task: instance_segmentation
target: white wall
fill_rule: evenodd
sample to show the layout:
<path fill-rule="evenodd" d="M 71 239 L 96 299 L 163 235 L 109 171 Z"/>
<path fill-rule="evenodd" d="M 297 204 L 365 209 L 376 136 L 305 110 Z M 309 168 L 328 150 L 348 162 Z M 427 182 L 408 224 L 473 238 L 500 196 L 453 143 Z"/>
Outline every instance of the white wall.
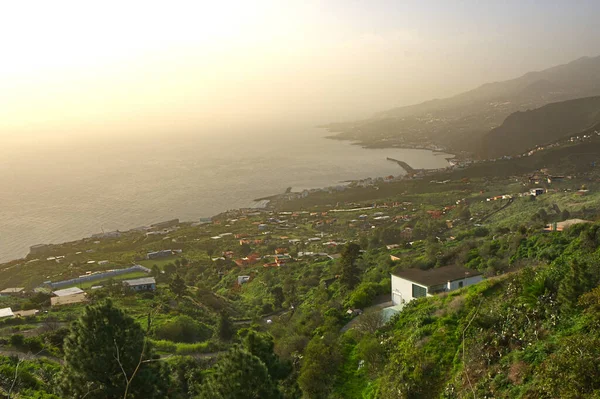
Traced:
<path fill-rule="evenodd" d="M 426 288 L 427 287 L 401 278 L 391 274 L 391 298 L 393 305 L 397 305 L 408 302 L 414 299 L 412 295 L 412 285 L 414 284 Z M 447 287 L 448 291 L 459 289 L 459 282 L 463 281 L 463 288 L 477 283 L 483 280 L 483 276 L 478 275 L 448 282 Z M 432 296 L 428 291 L 427 296 Z"/>
<path fill-rule="evenodd" d="M 406 280 L 394 275 L 391 275 L 391 298 L 394 305 L 398 305 L 407 302 L 411 301 L 413 299 L 412 294 L 412 288 L 413 282 Z M 417 284 L 415 284 L 425 288 L 427 287 Z M 427 294 L 428 297 L 432 295 Z"/>
<path fill-rule="evenodd" d="M 477 283 L 483 280 L 483 277 L 480 275 L 476 276 L 474 276 L 468 277 L 463 279 L 455 280 L 449 283 L 449 289 L 450 291 L 455 290 L 459 288 L 459 282 L 463 281 L 463 287 L 466 287 Z"/>

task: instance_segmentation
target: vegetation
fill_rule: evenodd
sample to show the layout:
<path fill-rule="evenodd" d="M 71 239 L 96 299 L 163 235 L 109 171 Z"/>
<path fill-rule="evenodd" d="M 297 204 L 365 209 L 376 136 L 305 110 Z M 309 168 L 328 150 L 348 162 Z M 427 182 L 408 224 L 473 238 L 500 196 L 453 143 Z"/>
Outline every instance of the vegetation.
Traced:
<path fill-rule="evenodd" d="M 94 397 L 145 398 L 415 398 L 428 397 L 461 398 L 481 397 L 530 398 L 593 397 L 600 392 L 597 361 L 600 338 L 600 223 L 580 223 L 560 232 L 544 232 L 544 226 L 570 218 L 600 220 L 599 172 L 588 164 L 575 178 L 541 184 L 549 191 L 537 197 L 521 195 L 534 186 L 527 175 L 505 178 L 452 178 L 444 183 L 416 179 L 283 202 L 270 211 L 232 211 L 214 218 L 211 224 L 196 226 L 182 222 L 169 233 L 171 240 L 135 232 L 124 233 L 119 239 L 101 239 L 98 244 L 84 240 L 57 245 L 37 261 L 32 257 L 0 266 L 3 285 L 37 287 L 48 274 L 55 280 L 98 269 L 89 260 L 109 259 L 117 267 L 144 262 L 157 282 L 157 289 L 138 293 L 125 288 L 118 279 L 104 280 L 102 289 L 86 289 L 89 303 L 52 308 L 48 292 L 0 298 L 0 306 L 16 310 L 39 309 L 36 315 L 0 320 L 0 395 L 16 398 Z M 390 299 L 390 274 L 411 267 L 426 269 L 458 264 L 484 273 L 487 280 L 471 287 L 412 301 L 389 321 L 380 311 Z M 159 260 L 142 260 L 149 251 L 170 248 L 182 252 Z M 65 256 L 61 263 L 45 260 L 47 256 Z M 562 169 L 542 173 L 560 175 Z M 588 191 L 576 193 L 584 184 Z"/>

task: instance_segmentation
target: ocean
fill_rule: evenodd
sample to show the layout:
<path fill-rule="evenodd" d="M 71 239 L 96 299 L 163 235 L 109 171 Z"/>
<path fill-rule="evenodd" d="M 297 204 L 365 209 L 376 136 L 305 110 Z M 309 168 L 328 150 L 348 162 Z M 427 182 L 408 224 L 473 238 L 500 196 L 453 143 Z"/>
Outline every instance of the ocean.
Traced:
<path fill-rule="evenodd" d="M 211 216 L 227 210 L 250 206 L 254 199 L 283 192 L 290 186 L 294 191 L 336 185 L 345 180 L 392 175 L 396 176 L 404 173 L 400 166 L 385 159 L 390 157 L 404 161 L 414 168 L 438 168 L 447 166 L 446 155 L 425 150 L 407 149 L 365 149 L 347 142 L 326 139 L 327 131 L 309 128 L 285 133 L 275 130 L 264 130 L 234 134 L 208 133 L 193 135 L 173 134 L 146 138 L 114 137 L 109 140 L 38 142 L 3 145 L 0 155 L 0 262 L 26 256 L 30 245 L 45 243 L 58 243 L 83 238 L 102 231 L 125 230 L 173 218 L 189 221 Z"/>

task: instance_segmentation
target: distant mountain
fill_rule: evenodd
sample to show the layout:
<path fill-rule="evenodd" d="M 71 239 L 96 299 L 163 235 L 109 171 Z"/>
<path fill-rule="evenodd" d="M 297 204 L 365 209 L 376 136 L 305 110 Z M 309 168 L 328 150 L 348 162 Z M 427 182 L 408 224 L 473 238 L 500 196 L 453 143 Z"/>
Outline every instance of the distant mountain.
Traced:
<path fill-rule="evenodd" d="M 483 141 L 484 154 L 491 159 L 505 155 L 520 154 L 534 146 L 548 144 L 569 135 L 577 134 L 590 128 L 600 122 L 600 97 L 596 96 L 549 104 L 534 110 L 513 113 L 507 117 L 501 126 L 493 129 L 484 136 Z"/>
<path fill-rule="evenodd" d="M 506 81 L 485 84 L 473 90 L 449 98 L 432 100 L 420 104 L 396 108 L 379 113 L 368 119 L 354 122 L 331 124 L 326 127 L 337 134 L 334 138 L 357 140 L 368 146 L 375 147 L 382 147 L 416 145 L 442 146 L 456 152 L 466 151 L 484 155 L 483 138 L 486 133 L 502 124 L 505 118 L 515 112 L 538 108 L 550 103 L 600 95 L 600 57 L 584 57 L 564 65 L 557 66 L 538 72 L 530 72 L 518 78 Z"/>

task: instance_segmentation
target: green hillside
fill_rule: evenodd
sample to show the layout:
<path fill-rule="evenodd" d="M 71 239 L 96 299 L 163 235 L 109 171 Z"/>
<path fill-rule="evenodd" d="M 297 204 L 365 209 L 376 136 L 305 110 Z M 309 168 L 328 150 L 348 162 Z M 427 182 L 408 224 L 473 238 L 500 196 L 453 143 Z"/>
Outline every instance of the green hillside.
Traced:
<path fill-rule="evenodd" d="M 498 127 L 486 134 L 484 138 L 484 150 L 488 158 L 495 158 L 506 155 L 517 155 L 537 146 L 543 146 L 570 135 L 576 135 L 600 122 L 600 97 L 590 97 L 550 104 L 534 110 L 513 113 Z"/>
<path fill-rule="evenodd" d="M 217 216 L 208 224 L 179 223 L 168 232 L 168 238 L 139 231 L 124 232 L 119 238 L 87 239 L 56 245 L 40 254 L 0 265 L 0 288 L 27 287 L 24 296 L 0 296 L 0 307 L 15 311 L 40 310 L 36 315 L 0 319 L 0 396 L 30 398 L 106 397 L 105 391 L 116 397 L 173 398 L 460 398 L 483 397 L 520 398 L 597 397 L 600 384 L 598 379 L 600 286 L 600 223 L 583 223 L 559 232 L 543 232 L 544 226 L 574 218 L 600 222 L 600 172 L 587 163 L 567 163 L 574 173 L 570 178 L 531 183 L 529 173 L 479 177 L 459 175 L 478 172 L 484 163 L 442 174 L 332 193 L 324 192 L 292 200 L 280 198 L 270 210 L 235 210 Z M 391 299 L 390 275 L 411 268 L 432 269 L 456 265 L 482 273 L 487 278 L 474 286 L 415 300 L 386 322 L 381 311 Z M 47 280 L 58 281 L 101 269 L 100 260 L 109 260 L 111 269 L 142 263 L 150 268 L 158 289 L 138 293 L 125 288 L 117 278 L 98 281 L 95 289 L 82 285 L 88 302 L 51 307 L 49 294 L 29 292 Z M 530 157 L 502 162 L 520 162 L 592 145 L 594 140 L 551 148 Z M 144 260 L 146 253 L 163 249 L 181 250 L 158 260 Z M 540 184 L 548 190 L 536 198 L 521 194 Z M 283 264 L 274 260 L 284 252 Z M 535 172 L 550 175 L 554 169 Z M 239 276 L 248 278 L 238 285 Z"/>

